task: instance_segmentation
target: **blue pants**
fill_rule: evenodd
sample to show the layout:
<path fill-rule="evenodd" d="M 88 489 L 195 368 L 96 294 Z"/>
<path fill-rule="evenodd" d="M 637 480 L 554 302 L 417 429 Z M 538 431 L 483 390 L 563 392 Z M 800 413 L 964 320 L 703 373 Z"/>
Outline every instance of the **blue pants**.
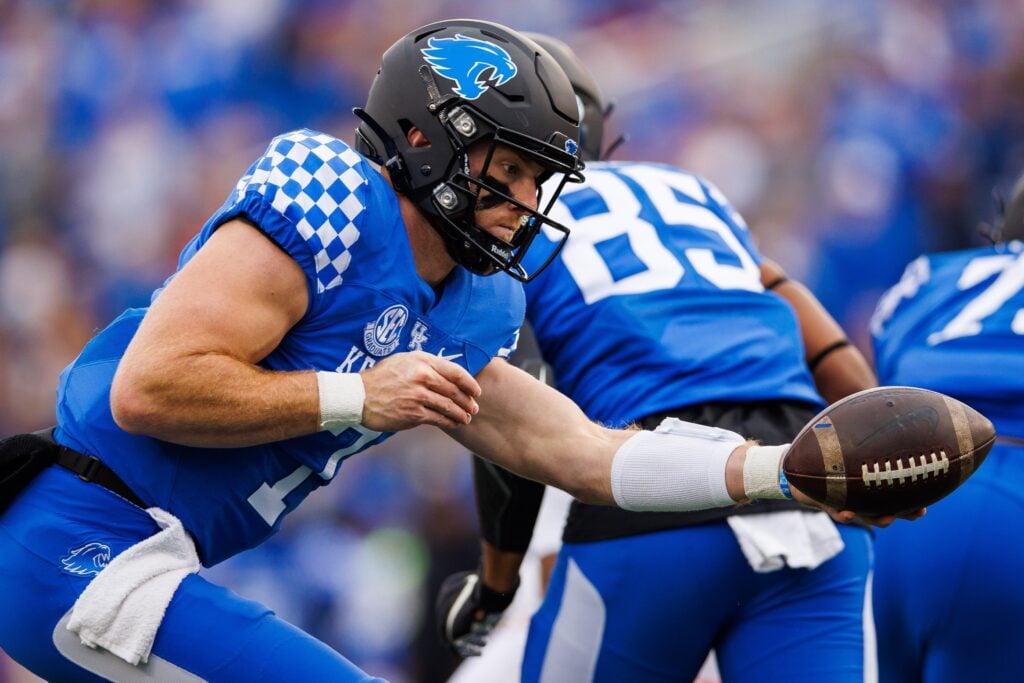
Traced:
<path fill-rule="evenodd" d="M 239 596 L 196 575 L 188 576 L 174 595 L 156 637 L 149 663 L 135 668 L 108 653 L 81 645 L 77 637 L 64 628 L 70 608 L 95 574 L 93 558 L 109 553 L 110 558 L 159 530 L 147 513 L 97 485 L 86 483 L 64 470 L 53 466 L 43 472 L 0 518 L 0 649 L 47 681 L 155 680 L 264 681 L 376 681 L 326 645 L 275 616 L 269 609 Z"/>
<path fill-rule="evenodd" d="M 930 507 L 925 518 L 912 524 L 899 523 L 879 532 L 876 547 L 877 562 L 874 601 L 878 638 L 879 675 L 881 683 L 958 683 L 962 681 L 1017 682 L 1024 680 L 1024 587 L 1024 492 L 1024 448 L 997 445 L 973 477 L 947 498 Z"/>
<path fill-rule="evenodd" d="M 608 682 L 636 681 L 691 683 L 710 649 L 715 648 L 723 681 L 843 682 L 864 681 L 865 639 L 863 623 L 867 581 L 872 561 L 870 533 L 861 527 L 840 527 L 846 549 L 813 571 L 786 568 L 770 573 L 754 573 L 743 555 L 729 525 L 724 521 L 604 541 L 563 545 L 544 602 L 531 622 L 521 678 L 524 682 L 564 680 Z"/>

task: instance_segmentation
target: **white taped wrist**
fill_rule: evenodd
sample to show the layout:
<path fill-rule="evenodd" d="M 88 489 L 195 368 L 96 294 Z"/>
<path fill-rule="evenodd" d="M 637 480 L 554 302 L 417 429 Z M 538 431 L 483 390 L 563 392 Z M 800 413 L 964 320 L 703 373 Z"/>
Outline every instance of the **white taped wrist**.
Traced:
<path fill-rule="evenodd" d="M 784 500 L 789 498 L 780 484 L 780 473 L 782 459 L 789 448 L 789 444 L 775 446 L 752 446 L 748 449 L 743 469 L 743 480 L 745 496 L 751 500 L 766 499 Z"/>
<path fill-rule="evenodd" d="M 343 373 L 320 371 L 316 373 L 319 397 L 320 429 L 333 431 L 359 425 L 362 420 L 362 415 L 365 398 L 365 390 L 362 378 L 358 373 Z"/>
<path fill-rule="evenodd" d="M 622 444 L 613 459 L 611 478 L 612 493 L 618 507 L 633 511 L 691 511 L 735 505 L 727 490 L 725 476 L 726 464 L 732 451 L 745 441 L 741 436 L 726 430 L 700 426 L 671 419 L 663 422 L 655 432 L 640 431 Z"/>

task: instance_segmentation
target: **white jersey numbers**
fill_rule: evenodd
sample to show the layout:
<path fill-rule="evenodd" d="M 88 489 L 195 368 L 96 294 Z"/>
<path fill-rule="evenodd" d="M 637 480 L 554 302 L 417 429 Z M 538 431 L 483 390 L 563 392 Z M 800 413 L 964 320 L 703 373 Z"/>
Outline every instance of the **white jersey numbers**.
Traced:
<path fill-rule="evenodd" d="M 980 288 L 942 328 L 929 334 L 926 339 L 927 346 L 935 346 L 951 340 L 979 335 L 984 321 L 999 313 L 1008 304 L 1013 307 L 1020 304 L 1013 299 L 1024 289 L 1024 253 L 1011 242 L 1010 253 L 993 254 L 974 257 L 967 261 L 957 277 L 956 288 L 961 292 Z M 914 299 L 922 288 L 932 277 L 929 258 L 922 255 L 908 266 L 899 282 L 882 296 L 871 322 L 872 335 L 881 337 L 888 322 L 902 302 Z M 1010 332 L 1024 336 L 1024 308 L 1017 308 L 1009 317 Z"/>
<path fill-rule="evenodd" d="M 759 268 L 730 225 L 708 206 L 709 198 L 704 188 L 694 176 L 663 167 L 622 165 L 616 170 L 638 184 L 640 192 L 635 192 L 619 175 L 609 170 L 588 170 L 585 186 L 568 188 L 562 196 L 588 189 L 598 194 L 607 210 L 575 218 L 564 204 L 559 203 L 551 214 L 570 228 L 571 233 L 560 257 L 589 305 L 609 296 L 641 293 L 674 288 L 685 275 L 687 264 L 703 279 L 720 289 L 762 290 Z M 652 208 L 664 226 L 688 226 L 707 231 L 739 261 L 739 265 L 719 262 L 712 248 L 685 248 L 674 251 L 670 235 L 660 235 L 655 226 L 641 217 L 646 207 Z M 614 277 L 612 261 L 628 266 L 630 272 Z M 691 201 L 681 201 L 679 195 Z"/>
<path fill-rule="evenodd" d="M 998 255 L 977 257 L 971 260 L 964 269 L 957 282 L 958 289 L 967 290 L 999 273 L 994 281 L 967 304 L 943 329 L 928 336 L 927 343 L 931 346 L 953 339 L 977 335 L 982 331 L 982 320 L 992 315 L 1024 288 L 1024 253 L 1014 255 Z M 1024 334 L 1024 308 L 1017 310 L 1012 318 L 1011 329 L 1016 335 Z"/>
<path fill-rule="evenodd" d="M 259 514 L 269 526 L 273 526 L 287 508 L 284 498 L 294 491 L 310 477 L 316 474 L 325 480 L 330 480 L 336 473 L 340 461 L 360 451 L 382 434 L 359 425 L 346 427 L 330 433 L 337 435 L 347 430 L 357 432 L 358 436 L 350 445 L 334 452 L 320 472 L 314 473 L 309 467 L 299 466 L 292 472 L 273 484 L 264 483 L 252 494 L 248 498 L 248 502 Z"/>

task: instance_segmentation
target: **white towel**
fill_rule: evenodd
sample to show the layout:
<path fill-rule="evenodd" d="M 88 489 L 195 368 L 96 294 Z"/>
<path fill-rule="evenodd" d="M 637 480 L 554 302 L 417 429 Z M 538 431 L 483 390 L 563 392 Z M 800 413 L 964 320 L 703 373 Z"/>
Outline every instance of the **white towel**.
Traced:
<path fill-rule="evenodd" d="M 163 530 L 132 546 L 116 557 L 93 579 L 76 601 L 67 628 L 79 636 L 83 644 L 93 648 L 101 647 L 133 665 L 147 662 L 158 629 L 170 601 L 181 582 L 188 574 L 198 572 L 200 564 L 193 541 L 175 516 L 159 508 L 151 508 L 146 511 Z"/>
<path fill-rule="evenodd" d="M 832 519 L 824 512 L 790 510 L 785 511 L 745 515 L 732 515 L 728 520 L 741 549 L 754 571 L 762 573 L 774 571 L 784 567 L 813 569 L 837 554 L 845 547 Z"/>

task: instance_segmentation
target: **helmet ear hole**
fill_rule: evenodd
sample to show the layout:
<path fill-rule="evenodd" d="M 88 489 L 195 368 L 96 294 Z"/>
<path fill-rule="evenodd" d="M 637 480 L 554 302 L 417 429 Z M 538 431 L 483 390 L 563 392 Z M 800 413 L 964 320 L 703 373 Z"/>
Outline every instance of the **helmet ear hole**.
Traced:
<path fill-rule="evenodd" d="M 415 148 L 430 148 L 432 144 L 424 131 L 418 128 L 407 119 L 400 119 L 399 124 L 410 145 Z"/>

